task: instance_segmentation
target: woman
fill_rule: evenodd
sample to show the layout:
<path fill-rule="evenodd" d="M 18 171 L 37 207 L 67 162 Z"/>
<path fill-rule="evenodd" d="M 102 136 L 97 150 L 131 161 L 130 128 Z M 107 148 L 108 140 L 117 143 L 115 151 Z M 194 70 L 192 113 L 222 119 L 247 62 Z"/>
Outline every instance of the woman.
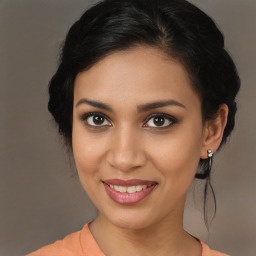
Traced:
<path fill-rule="evenodd" d="M 205 204 L 210 186 L 210 173 L 213 154 L 223 145 L 233 129 L 236 110 L 235 98 L 239 89 L 240 83 L 234 63 L 224 48 L 223 36 L 211 19 L 196 7 L 184 0 L 104 0 L 90 9 L 71 27 L 64 44 L 58 70 L 50 82 L 49 91 L 50 95 L 49 110 L 59 126 L 59 130 L 72 150 L 81 183 L 98 210 L 98 216 L 81 230 L 70 235 L 29 255 L 112 255 L 191 255 L 195 256 L 226 255 L 212 250 L 205 244 L 185 231 L 182 224 L 186 194 L 194 178 L 206 179 Z"/>

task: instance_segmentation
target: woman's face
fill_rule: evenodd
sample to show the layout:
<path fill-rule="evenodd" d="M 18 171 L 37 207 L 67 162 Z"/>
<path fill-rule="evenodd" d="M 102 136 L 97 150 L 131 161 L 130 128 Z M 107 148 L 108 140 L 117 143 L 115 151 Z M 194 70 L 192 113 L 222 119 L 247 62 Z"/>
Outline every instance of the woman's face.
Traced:
<path fill-rule="evenodd" d="M 120 227 L 135 229 L 144 228 L 170 218 L 182 218 L 186 193 L 195 175 L 200 157 L 205 156 L 203 145 L 204 135 L 204 128 L 202 123 L 201 104 L 198 96 L 191 87 L 187 74 L 182 65 L 168 58 L 158 50 L 143 46 L 124 51 L 112 53 L 87 71 L 79 73 L 75 81 L 74 96 L 73 127 L 73 152 L 79 176 L 82 184 L 91 199 L 98 209 L 101 217 L 108 222 Z"/>

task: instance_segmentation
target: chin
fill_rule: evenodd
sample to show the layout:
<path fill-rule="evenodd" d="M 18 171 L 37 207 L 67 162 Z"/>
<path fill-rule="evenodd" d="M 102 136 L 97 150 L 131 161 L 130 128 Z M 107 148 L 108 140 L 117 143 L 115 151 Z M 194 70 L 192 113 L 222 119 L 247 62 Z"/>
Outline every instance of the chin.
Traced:
<path fill-rule="evenodd" d="M 140 230 L 145 229 L 155 224 L 155 223 L 159 221 L 157 220 L 156 216 L 152 216 L 152 213 L 143 213 L 139 211 L 134 211 L 130 209 L 124 209 L 124 210 L 119 212 L 119 213 L 105 215 L 105 217 L 108 221 L 110 223 L 115 226 L 119 228 L 133 230 Z"/>
<path fill-rule="evenodd" d="M 148 221 L 138 220 L 132 220 L 120 219 L 116 219 L 118 220 L 113 220 L 112 224 L 113 224 L 117 227 L 122 229 L 135 230 L 140 230 L 145 229 L 150 226 L 150 223 L 146 222 Z"/>

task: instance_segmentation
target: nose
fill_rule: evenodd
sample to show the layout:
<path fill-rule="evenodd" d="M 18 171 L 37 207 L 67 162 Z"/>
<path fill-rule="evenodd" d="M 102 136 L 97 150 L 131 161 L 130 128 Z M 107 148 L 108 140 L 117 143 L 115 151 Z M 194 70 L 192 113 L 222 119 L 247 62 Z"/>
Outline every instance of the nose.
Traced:
<path fill-rule="evenodd" d="M 107 155 L 107 160 L 110 165 L 114 168 L 123 172 L 127 172 L 132 171 L 146 164 L 146 155 L 143 149 L 143 145 L 141 135 L 134 129 L 127 127 L 120 127 L 115 129 L 112 135 L 109 149 Z"/>

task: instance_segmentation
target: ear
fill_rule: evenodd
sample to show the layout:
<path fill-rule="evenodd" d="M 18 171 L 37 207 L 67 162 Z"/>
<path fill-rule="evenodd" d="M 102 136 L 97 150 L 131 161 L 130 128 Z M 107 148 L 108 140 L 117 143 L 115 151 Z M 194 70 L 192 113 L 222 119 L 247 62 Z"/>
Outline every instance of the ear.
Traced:
<path fill-rule="evenodd" d="M 221 104 L 214 119 L 208 120 L 205 122 L 204 129 L 202 146 L 201 151 L 201 158 L 204 159 L 208 158 L 208 155 L 207 150 L 211 150 L 214 154 L 216 152 L 219 147 L 222 140 L 224 130 L 227 122 L 228 114 L 229 110 L 227 105 L 225 104 Z"/>

